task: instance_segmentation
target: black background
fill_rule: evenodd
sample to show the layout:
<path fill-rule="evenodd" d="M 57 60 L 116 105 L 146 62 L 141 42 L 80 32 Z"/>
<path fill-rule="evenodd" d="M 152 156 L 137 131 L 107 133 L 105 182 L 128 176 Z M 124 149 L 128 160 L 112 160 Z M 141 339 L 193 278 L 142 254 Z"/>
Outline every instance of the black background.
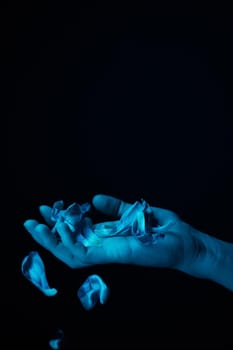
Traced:
<path fill-rule="evenodd" d="M 171 342 L 174 346 L 200 344 L 206 341 L 210 344 L 232 345 L 232 320 L 233 304 L 232 293 L 215 284 L 172 271 L 131 266 L 95 266 L 82 270 L 71 270 L 34 242 L 22 226 L 25 219 L 32 218 L 41 219 L 38 210 L 40 204 L 50 204 L 62 198 L 66 203 L 90 201 L 95 193 L 105 193 L 133 202 L 142 197 L 151 204 L 173 210 L 195 227 L 218 238 L 232 242 L 232 133 L 233 91 L 232 16 L 226 11 L 213 13 L 170 7 L 160 9 L 147 5 L 131 5 L 81 4 L 73 6 L 49 2 L 44 7 L 26 4 L 11 5 L 5 10 L 9 18 L 6 33 L 9 44 L 9 66 L 12 91 L 8 111 L 8 212 L 3 240 L 3 282 L 1 303 L 3 323 L 3 339 L 7 339 L 8 349 L 16 341 L 19 347 L 49 349 L 48 342 L 59 328 L 64 329 L 67 349 L 77 349 L 94 341 L 95 346 L 124 346 L 125 341 L 142 343 L 144 347 L 164 345 Z M 49 283 L 60 292 L 53 298 L 46 298 L 22 276 L 20 269 L 22 259 L 31 250 L 38 250 L 45 263 Z M 110 297 L 106 305 L 98 305 L 90 312 L 84 311 L 75 293 L 83 281 L 90 273 L 99 273 L 110 287 Z M 105 218 L 93 210 L 93 218 L 100 220 Z"/>

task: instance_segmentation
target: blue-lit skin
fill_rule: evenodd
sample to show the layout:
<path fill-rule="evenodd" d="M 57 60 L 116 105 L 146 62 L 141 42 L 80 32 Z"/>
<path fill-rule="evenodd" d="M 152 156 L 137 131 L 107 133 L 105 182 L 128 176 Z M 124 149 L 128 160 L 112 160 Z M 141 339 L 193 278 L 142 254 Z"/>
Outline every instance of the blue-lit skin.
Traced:
<path fill-rule="evenodd" d="M 23 260 L 21 266 L 21 270 L 24 276 L 34 285 L 44 294 L 47 296 L 53 296 L 57 294 L 57 290 L 55 288 L 51 288 L 48 283 L 45 270 L 45 266 L 38 252 L 34 251 L 31 251 Z"/>
<path fill-rule="evenodd" d="M 35 220 L 26 220 L 25 227 L 31 234 L 36 241 L 54 254 L 58 258 L 72 268 L 78 268 L 88 266 L 95 264 L 116 263 L 127 263 L 147 266 L 166 267 L 176 267 L 182 264 L 184 259 L 189 259 L 194 256 L 195 245 L 190 231 L 190 226 L 179 219 L 177 215 L 168 210 L 152 207 L 151 208 L 154 217 L 158 224 L 154 233 L 163 234 L 166 236 L 162 239 L 158 240 L 157 244 L 145 245 L 138 240 L 133 235 L 121 236 L 114 236 L 103 239 L 101 247 L 91 246 L 86 247 L 78 241 L 76 241 L 68 225 L 61 221 L 57 222 L 56 228 L 59 234 L 60 241 L 51 231 L 54 222 L 51 218 L 52 207 L 44 205 L 40 207 L 40 211 L 47 224 L 41 224 Z M 93 200 L 93 205 L 102 212 L 115 216 L 120 219 L 132 206 L 132 204 L 125 203 L 118 199 L 107 196 L 96 196 Z M 115 221 L 106 223 L 106 225 L 109 229 L 115 225 Z M 187 245 L 184 251 L 184 245 Z"/>
<path fill-rule="evenodd" d="M 156 207 L 151 207 L 153 218 L 157 222 L 157 226 L 153 228 L 153 232 L 163 236 L 163 238 L 158 240 L 156 244 L 144 244 L 132 235 L 126 236 L 115 236 L 102 239 L 102 246 L 91 246 L 85 247 L 82 243 L 75 240 L 69 227 L 63 222 L 57 223 L 57 229 L 60 240 L 50 231 L 54 224 L 51 220 L 51 214 L 52 208 L 46 205 L 42 205 L 39 210 L 46 224 L 41 224 L 35 220 L 27 220 L 24 224 L 26 229 L 39 244 L 49 251 L 56 257 L 72 268 L 80 268 L 98 264 L 118 263 L 123 264 L 131 264 L 154 267 L 164 267 L 178 270 L 193 276 L 211 280 L 233 291 L 233 244 L 215 238 L 194 228 L 190 225 L 182 220 L 177 214 L 169 210 Z M 123 215 L 132 205 L 114 197 L 99 194 L 95 196 L 92 200 L 94 207 L 101 212 L 108 215 L 114 216 L 119 220 Z M 111 221 L 105 225 L 111 227 Z"/>
<path fill-rule="evenodd" d="M 81 303 L 85 310 L 89 310 L 93 309 L 95 305 L 99 302 L 104 305 L 108 298 L 109 294 L 109 289 L 107 285 L 106 285 L 101 277 L 95 274 L 92 275 L 88 276 L 88 277 L 83 283 L 80 287 L 77 292 L 77 295 Z"/>
<path fill-rule="evenodd" d="M 60 329 L 57 331 L 56 338 L 50 340 L 49 342 L 49 346 L 54 350 L 61 350 L 63 348 L 64 342 L 64 334 L 63 330 Z"/>

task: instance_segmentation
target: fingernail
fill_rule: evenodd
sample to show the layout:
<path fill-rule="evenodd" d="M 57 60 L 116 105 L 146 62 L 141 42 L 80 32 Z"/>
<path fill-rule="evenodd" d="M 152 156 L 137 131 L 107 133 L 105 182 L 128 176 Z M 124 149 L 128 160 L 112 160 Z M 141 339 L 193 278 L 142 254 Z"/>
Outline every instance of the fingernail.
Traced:
<path fill-rule="evenodd" d="M 33 222 L 34 220 L 29 219 L 27 220 L 23 223 L 23 224 L 25 228 L 29 228 Z"/>

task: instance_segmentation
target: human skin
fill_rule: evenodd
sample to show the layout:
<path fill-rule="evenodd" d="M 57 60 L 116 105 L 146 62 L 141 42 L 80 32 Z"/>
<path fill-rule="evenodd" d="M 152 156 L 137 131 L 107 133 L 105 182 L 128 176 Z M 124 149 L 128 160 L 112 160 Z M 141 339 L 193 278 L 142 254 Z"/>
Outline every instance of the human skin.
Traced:
<path fill-rule="evenodd" d="M 151 207 L 154 217 L 158 224 L 156 232 L 164 234 L 164 238 L 159 240 L 155 244 L 145 245 L 133 236 L 118 236 L 103 238 L 101 246 L 91 246 L 85 247 L 79 242 L 75 241 L 71 231 L 67 225 L 63 222 L 57 223 L 57 231 L 60 237 L 59 241 L 57 236 L 51 233 L 53 223 L 50 218 L 52 208 L 46 205 L 42 205 L 39 210 L 46 224 L 37 222 L 39 221 L 29 219 L 24 222 L 25 228 L 38 243 L 71 268 L 82 268 L 94 265 L 103 264 L 110 264 L 114 263 L 138 265 L 159 268 L 167 268 L 174 269 L 195 277 L 209 280 L 220 285 L 233 292 L 233 244 L 229 242 L 223 241 L 196 229 L 189 224 L 185 222 L 175 213 L 169 210 L 156 207 Z M 92 203 L 97 210 L 105 214 L 110 215 L 119 219 L 122 215 L 131 205 L 117 198 L 107 195 L 99 194 L 93 197 Z"/>

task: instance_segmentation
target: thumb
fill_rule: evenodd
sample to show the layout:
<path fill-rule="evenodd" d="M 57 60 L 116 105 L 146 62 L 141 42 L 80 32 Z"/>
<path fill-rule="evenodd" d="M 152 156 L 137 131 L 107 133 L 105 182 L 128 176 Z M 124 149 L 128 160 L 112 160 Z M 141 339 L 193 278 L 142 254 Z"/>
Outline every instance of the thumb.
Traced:
<path fill-rule="evenodd" d="M 102 194 L 98 194 L 93 197 L 92 202 L 95 208 L 101 212 L 108 215 L 119 217 L 121 217 L 124 212 L 132 205 L 128 203 L 127 203 L 120 199 L 112 196 Z"/>

